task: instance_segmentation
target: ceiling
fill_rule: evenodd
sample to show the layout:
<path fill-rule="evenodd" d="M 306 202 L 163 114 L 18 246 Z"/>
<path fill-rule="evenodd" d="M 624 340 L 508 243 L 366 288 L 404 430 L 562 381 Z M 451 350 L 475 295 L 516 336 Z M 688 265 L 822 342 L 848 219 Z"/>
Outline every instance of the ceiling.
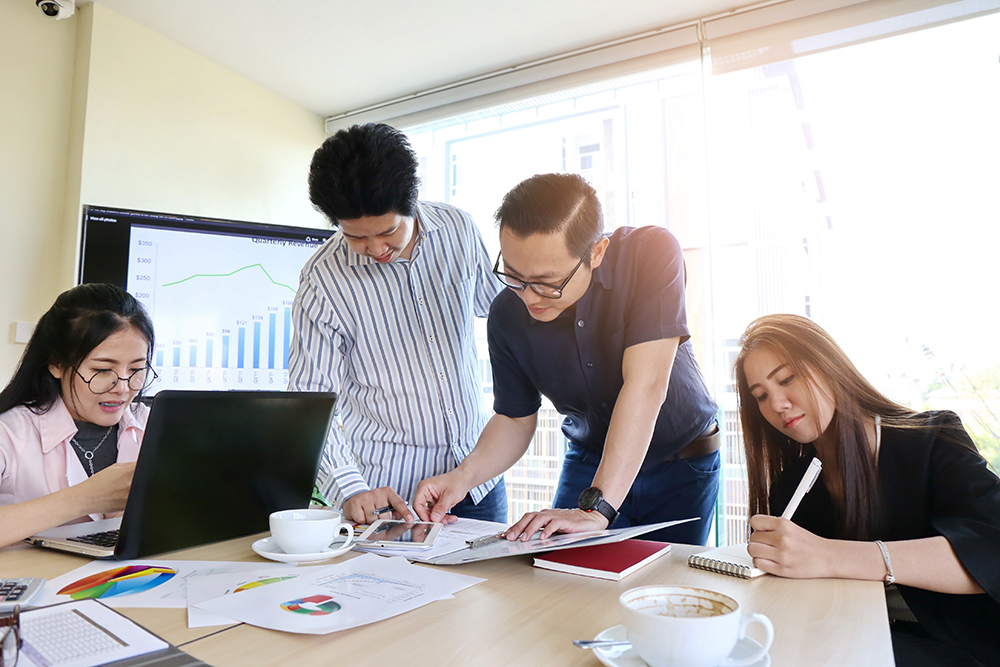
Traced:
<path fill-rule="evenodd" d="M 340 113 L 463 79 L 599 43 L 724 12 L 749 3 L 744 0 L 507 0 L 503 2 L 468 0 L 98 0 L 101 5 L 324 117 Z"/>

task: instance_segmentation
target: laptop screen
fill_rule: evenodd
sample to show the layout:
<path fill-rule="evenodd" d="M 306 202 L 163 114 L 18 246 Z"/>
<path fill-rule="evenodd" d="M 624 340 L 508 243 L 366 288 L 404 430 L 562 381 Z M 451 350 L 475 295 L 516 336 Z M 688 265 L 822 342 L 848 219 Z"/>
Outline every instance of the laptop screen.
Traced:
<path fill-rule="evenodd" d="M 268 515 L 277 510 L 308 507 L 320 457 L 334 414 L 336 394 L 305 392 L 214 392 L 164 390 L 155 396 L 123 520 L 115 558 L 126 559 L 156 554 L 260 532 L 268 529 Z"/>

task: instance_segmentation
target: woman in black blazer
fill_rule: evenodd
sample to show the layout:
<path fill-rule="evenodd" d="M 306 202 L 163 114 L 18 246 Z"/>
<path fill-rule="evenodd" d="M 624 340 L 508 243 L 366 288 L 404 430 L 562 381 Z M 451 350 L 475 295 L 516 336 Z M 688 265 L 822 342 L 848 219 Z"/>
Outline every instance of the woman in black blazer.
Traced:
<path fill-rule="evenodd" d="M 1000 665 L 1000 483 L 953 412 L 916 413 L 887 399 L 863 378 L 833 339 L 810 319 L 793 315 L 770 315 L 754 321 L 744 333 L 736 370 L 747 463 L 752 534 L 748 548 L 756 567 L 779 576 L 795 578 L 842 578 L 884 581 L 897 665 Z M 819 482 L 801 503 L 792 521 L 779 518 L 814 455 L 824 464 Z"/>

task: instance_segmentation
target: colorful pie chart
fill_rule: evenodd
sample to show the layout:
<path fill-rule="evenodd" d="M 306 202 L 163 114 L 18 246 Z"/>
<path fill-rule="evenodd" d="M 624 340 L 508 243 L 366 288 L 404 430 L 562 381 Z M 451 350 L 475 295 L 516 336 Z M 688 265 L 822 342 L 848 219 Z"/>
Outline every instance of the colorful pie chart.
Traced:
<path fill-rule="evenodd" d="M 329 614 L 339 610 L 342 607 L 328 596 L 320 595 L 311 596 L 286 602 L 280 605 L 282 609 L 290 612 L 314 616 L 320 616 Z"/>
<path fill-rule="evenodd" d="M 234 594 L 240 592 L 267 585 L 295 578 L 295 576 L 285 576 L 283 577 L 275 577 L 259 580 L 252 581 L 241 585 L 233 590 Z"/>
<path fill-rule="evenodd" d="M 168 581 L 177 574 L 172 568 L 141 565 L 131 565 L 107 570 L 84 578 L 70 584 L 58 591 L 59 595 L 68 595 L 75 600 L 91 598 L 109 598 L 127 596 L 147 591 Z"/>

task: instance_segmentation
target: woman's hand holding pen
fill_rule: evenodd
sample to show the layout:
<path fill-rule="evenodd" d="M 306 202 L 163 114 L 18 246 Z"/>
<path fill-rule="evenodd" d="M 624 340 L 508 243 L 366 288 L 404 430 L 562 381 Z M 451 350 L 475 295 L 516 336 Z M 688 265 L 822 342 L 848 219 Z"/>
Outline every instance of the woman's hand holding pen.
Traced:
<path fill-rule="evenodd" d="M 837 576 L 835 565 L 838 541 L 822 538 L 806 530 L 787 519 L 765 515 L 756 515 L 749 520 L 754 531 L 750 537 L 748 551 L 756 567 L 771 574 L 791 578 L 821 578 Z"/>

